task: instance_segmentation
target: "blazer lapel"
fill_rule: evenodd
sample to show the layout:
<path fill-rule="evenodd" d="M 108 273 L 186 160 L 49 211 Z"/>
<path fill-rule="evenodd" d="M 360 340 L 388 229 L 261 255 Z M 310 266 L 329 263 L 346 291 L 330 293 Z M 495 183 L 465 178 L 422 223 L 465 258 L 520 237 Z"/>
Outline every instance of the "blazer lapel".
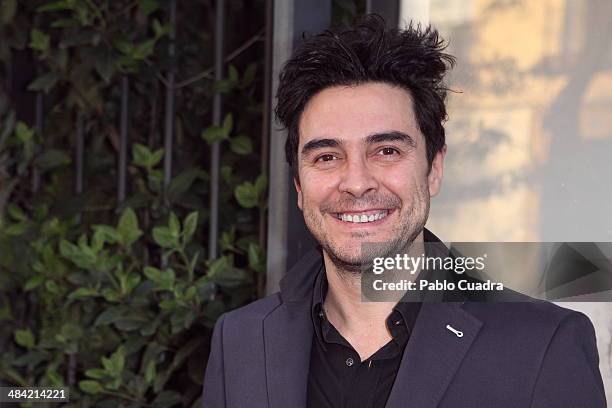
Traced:
<path fill-rule="evenodd" d="M 437 406 L 482 326 L 482 322 L 461 308 L 461 303 L 424 303 L 404 353 L 398 373 L 386 405 L 387 408 L 406 408 L 410 407 L 427 408 L 433 408 Z M 447 328 L 447 325 L 463 333 L 462 338 Z"/>
<path fill-rule="evenodd" d="M 264 319 L 264 328 L 266 371 L 268 398 L 270 408 L 284 408 L 288 407 L 305 408 L 307 403 L 307 387 L 313 331 L 310 313 L 310 302 L 292 302 L 281 305 Z"/>

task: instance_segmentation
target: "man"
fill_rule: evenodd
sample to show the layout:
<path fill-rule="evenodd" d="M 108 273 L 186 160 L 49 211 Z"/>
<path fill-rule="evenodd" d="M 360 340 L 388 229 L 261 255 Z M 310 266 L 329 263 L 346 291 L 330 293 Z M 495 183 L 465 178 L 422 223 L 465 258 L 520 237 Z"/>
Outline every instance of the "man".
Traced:
<path fill-rule="evenodd" d="M 280 292 L 221 316 L 215 328 L 203 391 L 203 407 L 420 407 L 606 407 L 593 328 L 587 316 L 544 302 L 497 303 L 470 302 L 460 298 L 452 302 L 364 302 L 361 293 L 361 271 L 372 263 L 373 257 L 423 247 L 425 242 L 440 242 L 425 227 L 431 198 L 440 191 L 446 150 L 443 123 L 446 117 L 444 75 L 453 63 L 435 29 L 410 26 L 405 30 L 386 29 L 378 16 L 368 16 L 355 28 L 341 32 L 327 32 L 305 40 L 282 70 L 278 92 L 277 117 L 289 129 L 286 150 L 305 223 L 320 245 L 300 261 L 282 280 Z M 363 250 L 371 242 L 384 243 L 375 250 Z"/>

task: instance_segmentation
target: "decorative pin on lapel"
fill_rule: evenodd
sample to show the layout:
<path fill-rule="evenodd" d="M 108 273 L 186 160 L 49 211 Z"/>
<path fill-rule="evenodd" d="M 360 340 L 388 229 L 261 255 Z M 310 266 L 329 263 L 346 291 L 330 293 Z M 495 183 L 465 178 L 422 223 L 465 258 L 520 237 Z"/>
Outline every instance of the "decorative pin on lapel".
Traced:
<path fill-rule="evenodd" d="M 447 323 L 446 327 L 449 331 L 453 332 L 456 336 L 460 338 L 464 336 L 463 332 L 458 330 L 454 328 L 448 324 Z"/>

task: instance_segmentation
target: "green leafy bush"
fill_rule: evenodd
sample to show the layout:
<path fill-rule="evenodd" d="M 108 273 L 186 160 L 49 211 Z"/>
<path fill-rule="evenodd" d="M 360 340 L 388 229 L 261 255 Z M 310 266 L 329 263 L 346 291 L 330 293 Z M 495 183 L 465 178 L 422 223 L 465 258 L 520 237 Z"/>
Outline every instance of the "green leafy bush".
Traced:
<path fill-rule="evenodd" d="M 26 54 L 35 60 L 36 74 L 23 90 L 13 88 L 11 97 L 0 84 L 0 328 L 0 382 L 9 386 L 69 386 L 71 406 L 147 407 L 198 406 L 212 328 L 219 314 L 260 297 L 266 262 L 259 225 L 265 210 L 266 179 L 261 170 L 261 130 L 263 1 L 228 1 L 227 78 L 215 84 L 209 72 L 213 62 L 213 26 L 201 21 L 215 21 L 211 3 L 177 2 L 176 61 L 169 58 L 168 2 L 159 0 L 29 1 L 3 0 L 0 4 L 0 82 L 4 85 Z M 219 255 L 209 261 L 208 246 L 209 188 L 208 159 L 212 142 L 221 142 L 220 226 Z M 127 76 L 130 85 L 129 106 L 130 161 L 128 165 L 128 196 L 120 203 L 116 198 L 121 79 Z M 170 70 L 176 71 L 173 161 L 173 178 L 164 187 L 164 101 Z M 15 94 L 27 95 L 44 94 L 44 126 L 40 131 L 24 118 L 23 106 L 14 106 Z M 85 146 L 82 193 L 75 193 L 75 131 L 77 120 L 82 122 Z M 217 90 L 223 93 L 225 117 L 220 127 L 211 125 L 212 97 Z"/>

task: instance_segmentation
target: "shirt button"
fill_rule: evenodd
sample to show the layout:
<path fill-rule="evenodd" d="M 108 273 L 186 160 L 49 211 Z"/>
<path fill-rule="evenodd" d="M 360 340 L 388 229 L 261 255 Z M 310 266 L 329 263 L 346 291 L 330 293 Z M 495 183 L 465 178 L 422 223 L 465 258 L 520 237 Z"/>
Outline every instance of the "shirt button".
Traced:
<path fill-rule="evenodd" d="M 353 359 L 349 357 L 350 358 L 347 358 L 345 362 L 348 367 L 349 365 L 349 367 L 353 365 L 354 364 L 354 360 Z"/>

